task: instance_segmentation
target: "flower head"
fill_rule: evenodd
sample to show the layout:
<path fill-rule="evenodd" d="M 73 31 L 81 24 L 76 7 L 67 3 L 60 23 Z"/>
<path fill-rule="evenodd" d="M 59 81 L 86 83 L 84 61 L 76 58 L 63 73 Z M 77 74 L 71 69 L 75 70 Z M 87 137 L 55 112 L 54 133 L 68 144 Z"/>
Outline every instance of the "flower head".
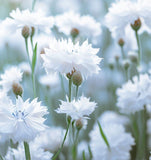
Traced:
<path fill-rule="evenodd" d="M 70 101 L 72 102 L 66 101 L 68 102 L 62 101 L 61 102 L 60 108 L 59 108 L 55 111 L 58 113 L 63 113 L 68 115 L 72 117 L 71 118 L 74 120 L 77 120 L 81 118 L 88 118 L 89 115 L 93 112 L 96 107 L 97 107 L 95 102 L 90 102 L 89 98 L 87 98 L 83 96 L 81 97 L 76 101 L 77 100 Z"/>
<path fill-rule="evenodd" d="M 45 54 L 43 54 L 41 55 L 44 61 L 44 64 L 43 64 L 47 72 L 56 71 L 61 73 L 64 74 L 70 73 L 75 70 L 80 72 L 84 78 L 86 78 L 91 75 L 99 72 L 100 68 L 99 69 L 99 64 L 101 60 L 96 54 L 98 53 L 99 49 L 95 48 L 91 48 L 93 47 L 86 41 L 81 45 L 78 44 L 80 43 L 73 44 L 73 43 L 70 38 L 67 42 L 67 40 L 59 40 L 53 39 L 50 43 L 49 49 L 47 48 L 45 48 Z"/>
<path fill-rule="evenodd" d="M 38 147 L 32 142 L 33 143 L 29 143 L 30 147 L 31 160 L 50 160 L 53 155 L 51 155 L 53 154 L 47 151 L 44 151 L 44 149 Z M 6 160 L 11 160 L 15 158 L 15 160 L 26 160 L 24 148 L 22 144 L 20 144 L 17 149 L 15 149 L 9 148 L 7 153 L 5 157 Z"/>
<path fill-rule="evenodd" d="M 5 70 L 4 74 L 0 75 L 1 78 L 0 83 L 1 87 L 2 85 L 3 90 L 5 90 L 7 92 L 11 90 L 13 86 L 14 83 L 18 84 L 18 83 L 22 81 L 22 74 L 23 74 L 20 69 L 14 66 L 10 68 Z"/>
<path fill-rule="evenodd" d="M 20 97 L 17 98 L 15 104 L 10 100 L 4 103 L 0 103 L 0 132 L 9 134 L 12 139 L 16 142 L 27 141 L 27 142 L 32 140 L 38 133 L 44 130 L 46 126 L 43 124 L 45 120 L 43 117 L 46 113 L 47 115 L 47 110 L 45 106 L 41 106 L 41 103 L 36 101 L 38 100 L 36 99 L 32 100 L 34 101 L 29 102 L 29 99 L 24 102 L 22 98 Z"/>
<path fill-rule="evenodd" d="M 109 11 L 106 16 L 106 24 L 110 31 L 115 33 L 116 34 L 120 35 L 124 35 L 125 30 L 126 26 L 131 25 L 133 29 L 137 29 L 136 30 L 140 28 L 142 21 L 143 23 L 143 25 L 147 26 L 149 29 L 151 25 L 150 20 L 150 16 L 151 12 L 150 7 L 150 3 L 146 0 L 143 1 L 139 0 L 136 2 L 135 2 L 128 0 L 120 0 L 120 1 L 113 3 L 111 7 L 110 6 Z"/>
<path fill-rule="evenodd" d="M 122 88 L 117 89 L 117 94 L 118 98 L 117 101 L 117 105 L 121 111 L 121 112 L 128 113 L 135 113 L 135 112 L 143 109 L 144 107 L 144 105 L 151 104 L 151 80 L 147 74 L 143 74 L 145 75 L 139 75 L 139 77 L 135 76 L 134 78 L 133 76 L 133 81 L 130 81 L 130 80 L 125 84 L 122 87 Z"/>
<path fill-rule="evenodd" d="M 102 137 L 98 126 L 95 125 L 94 129 L 90 132 L 90 139 L 91 137 L 90 146 L 92 151 L 93 157 L 94 160 L 99 160 L 97 159 L 106 160 L 127 160 L 130 158 L 130 154 L 129 151 L 131 150 L 131 146 L 134 145 L 134 140 L 131 134 L 125 132 L 124 128 L 122 125 L 114 124 L 105 124 L 107 125 L 102 125 L 102 128 L 107 138 L 108 142 L 110 146 L 110 151 L 108 148 Z"/>
<path fill-rule="evenodd" d="M 60 32 L 62 32 L 68 36 L 71 35 L 74 37 L 73 35 L 80 35 L 81 37 L 90 38 L 95 37 L 101 34 L 101 27 L 100 23 L 96 22 L 93 17 L 89 16 L 90 15 L 85 16 L 81 16 L 78 14 L 71 11 L 70 11 L 60 15 L 56 16 L 55 21 L 55 23 L 58 28 Z"/>
<path fill-rule="evenodd" d="M 21 11 L 17 8 L 17 9 L 12 11 L 10 14 L 10 16 L 14 22 L 17 28 L 23 28 L 24 26 L 28 26 L 31 30 L 32 28 L 33 27 L 39 29 L 43 31 L 45 31 L 49 32 L 50 28 L 53 27 L 54 21 L 52 17 L 45 17 L 44 13 L 40 11 L 34 12 L 30 12 L 28 9 Z"/>

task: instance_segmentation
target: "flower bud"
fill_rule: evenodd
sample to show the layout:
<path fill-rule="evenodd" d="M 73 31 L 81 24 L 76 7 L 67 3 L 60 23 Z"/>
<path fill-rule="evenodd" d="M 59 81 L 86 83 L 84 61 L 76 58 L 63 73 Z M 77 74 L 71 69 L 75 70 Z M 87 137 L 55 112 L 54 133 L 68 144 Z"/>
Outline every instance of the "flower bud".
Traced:
<path fill-rule="evenodd" d="M 83 126 L 83 121 L 80 119 L 79 118 L 76 122 L 76 126 L 77 130 L 81 130 Z"/>
<path fill-rule="evenodd" d="M 113 70 L 114 68 L 114 61 L 110 61 L 109 64 L 108 64 L 110 69 Z"/>
<path fill-rule="evenodd" d="M 128 69 L 130 65 L 130 61 L 128 60 L 124 60 L 123 62 L 123 66 L 126 71 Z"/>
<path fill-rule="evenodd" d="M 74 72 L 76 72 L 76 70 L 74 68 L 72 71 L 66 74 L 67 78 L 70 79 L 71 79 Z"/>
<path fill-rule="evenodd" d="M 130 51 L 128 54 L 128 58 L 129 58 L 131 62 L 136 63 L 137 63 L 138 59 L 138 54 L 135 52 Z"/>
<path fill-rule="evenodd" d="M 35 33 L 35 28 L 33 27 L 31 27 L 31 35 L 29 36 L 33 37 Z"/>
<path fill-rule="evenodd" d="M 71 116 L 68 116 L 67 119 L 68 125 L 71 121 Z"/>
<path fill-rule="evenodd" d="M 70 33 L 73 38 L 76 38 L 79 34 L 79 30 L 75 28 L 73 28 Z"/>
<path fill-rule="evenodd" d="M 120 57 L 117 53 L 114 57 L 117 63 L 119 61 Z"/>
<path fill-rule="evenodd" d="M 44 47 L 42 50 L 41 48 L 40 54 L 45 54 L 45 52 Z"/>
<path fill-rule="evenodd" d="M 125 43 L 123 39 L 121 37 L 118 42 L 119 46 L 123 47 Z"/>
<path fill-rule="evenodd" d="M 74 85 L 79 86 L 80 86 L 83 80 L 82 77 L 81 73 L 78 71 L 77 71 L 73 73 L 72 77 L 72 81 Z"/>
<path fill-rule="evenodd" d="M 13 83 L 12 88 L 13 92 L 16 96 L 20 95 L 18 96 L 22 96 L 23 91 L 22 86 L 18 83 Z"/>
<path fill-rule="evenodd" d="M 29 37 L 30 33 L 30 29 L 27 25 L 23 27 L 22 30 L 22 36 L 26 39 Z"/>
<path fill-rule="evenodd" d="M 141 26 L 141 21 L 139 17 L 136 21 L 135 19 L 135 21 L 132 25 L 131 23 L 131 27 L 134 29 L 132 30 L 138 31 L 139 30 Z"/>

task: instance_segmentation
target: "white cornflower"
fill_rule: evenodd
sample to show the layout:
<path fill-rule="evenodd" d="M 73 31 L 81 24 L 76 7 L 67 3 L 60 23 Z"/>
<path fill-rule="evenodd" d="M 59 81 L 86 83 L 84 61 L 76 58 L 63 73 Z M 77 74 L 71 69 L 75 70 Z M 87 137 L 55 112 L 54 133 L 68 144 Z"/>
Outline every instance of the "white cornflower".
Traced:
<path fill-rule="evenodd" d="M 51 89 L 52 88 L 56 88 L 60 87 L 60 82 L 59 75 L 55 73 L 51 73 L 47 75 L 40 76 L 39 81 L 41 84 Z"/>
<path fill-rule="evenodd" d="M 52 152 L 50 153 L 55 153 L 60 148 L 65 134 L 65 130 L 60 127 L 52 127 L 48 129 L 38 135 L 34 141 L 35 145 L 43 149 Z M 65 142 L 64 146 L 67 146 L 68 142 L 68 136 Z"/>
<path fill-rule="evenodd" d="M 61 101 L 60 109 L 59 107 L 56 111 L 58 113 L 59 113 L 67 114 L 69 117 L 70 115 L 73 120 L 77 120 L 81 118 L 85 118 L 87 119 L 89 115 L 93 112 L 96 107 L 97 107 L 95 102 L 90 102 L 90 99 L 83 96 L 81 97 L 77 100 L 74 100 L 70 102 L 67 99 L 67 102 L 63 101 Z"/>
<path fill-rule="evenodd" d="M 101 34 L 101 27 L 100 23 L 96 22 L 93 17 L 89 16 L 90 15 L 82 16 L 81 16 L 77 13 L 75 13 L 71 11 L 67 12 L 64 13 L 64 14 L 56 16 L 55 21 L 56 26 L 57 26 L 59 31 L 64 33 L 64 34 L 68 36 L 73 34 L 80 35 L 80 37 L 89 38 L 95 37 Z"/>
<path fill-rule="evenodd" d="M 28 62 L 21 62 L 18 66 L 22 72 L 26 75 L 30 75 L 31 73 L 31 68 Z"/>
<path fill-rule="evenodd" d="M 83 77 L 86 78 L 91 75 L 93 74 L 97 74 L 99 72 L 100 68 L 99 69 L 99 64 L 102 59 L 97 56 L 96 54 L 98 53 L 99 49 L 97 48 L 92 48 L 91 44 L 88 44 L 88 41 L 85 41 L 83 44 L 79 45 L 79 43 L 73 44 L 74 43 L 70 40 L 72 39 L 64 40 L 59 40 L 53 39 L 50 43 L 49 49 L 47 48 L 45 48 L 45 54 L 43 54 L 41 55 L 44 61 L 44 64 L 43 64 L 47 72 L 56 71 L 61 73 L 64 74 L 70 73 L 75 70 L 78 71 L 80 71 Z"/>
<path fill-rule="evenodd" d="M 29 103 L 29 99 L 24 102 L 22 98 L 20 97 L 17 98 L 15 104 L 10 100 L 6 102 L 2 103 L 0 103 L 0 133 L 5 133 L 10 135 L 10 138 L 12 138 L 14 142 L 29 141 L 30 141 L 40 132 L 42 131 L 47 127 L 43 124 L 45 120 L 43 117 L 46 113 L 47 115 L 47 110 L 45 106 L 41 106 L 41 103 L 36 101 L 38 100 L 36 99 L 35 99 L 30 102 Z"/>
<path fill-rule="evenodd" d="M 128 117 L 121 115 L 118 114 L 114 111 L 106 111 L 97 119 L 103 124 L 112 124 L 110 123 L 114 124 L 112 123 L 117 124 L 125 125 L 129 123 L 129 121 Z"/>
<path fill-rule="evenodd" d="M 123 126 L 122 125 L 112 124 L 105 124 L 107 125 L 102 125 L 102 128 L 110 146 L 110 151 L 108 148 L 102 137 L 98 126 L 95 126 L 93 130 L 90 132 L 90 136 L 91 140 L 90 141 L 90 145 L 93 156 L 93 160 L 126 160 L 130 159 L 130 154 L 131 146 L 134 145 L 134 140 L 130 133 L 126 133 Z"/>
<path fill-rule="evenodd" d="M 50 160 L 53 155 L 53 154 L 47 151 L 44 151 L 44 149 L 38 147 L 32 142 L 33 143 L 29 143 L 31 158 L 31 160 Z M 26 160 L 25 155 L 25 153 L 24 149 L 23 144 L 20 144 L 17 149 L 12 148 L 8 148 L 7 155 L 6 153 L 5 159 L 8 160 L 13 160 L 15 157 L 15 160 Z"/>
<path fill-rule="evenodd" d="M 24 26 L 33 27 L 43 31 L 49 32 L 50 28 L 52 28 L 54 24 L 54 20 L 53 17 L 46 17 L 43 12 L 39 10 L 40 11 L 34 12 L 30 12 L 28 9 L 21 11 L 17 8 L 17 9 L 12 11 L 10 14 L 10 16 L 15 24 L 17 28 L 23 28 Z"/>
<path fill-rule="evenodd" d="M 11 67 L 5 70 L 4 74 L 1 74 L 0 77 L 1 81 L 0 79 L 0 85 L 2 86 L 3 90 L 5 90 L 7 92 L 11 90 L 13 86 L 14 83 L 18 83 L 17 84 L 22 81 L 22 74 L 23 74 L 19 68 L 14 66 Z"/>
<path fill-rule="evenodd" d="M 150 16 L 151 12 L 150 8 L 151 6 L 148 0 L 139 0 L 136 2 L 135 2 L 128 0 L 120 0 L 116 2 L 112 4 L 112 5 L 109 9 L 109 11 L 107 15 L 106 16 L 106 24 L 108 28 L 109 28 L 111 32 L 121 36 L 124 34 L 125 28 L 129 25 L 134 24 L 135 22 L 140 20 L 142 23 L 143 26 L 144 24 L 146 28 L 146 25 L 149 29 L 151 27 L 150 18 L 151 20 Z"/>
<path fill-rule="evenodd" d="M 151 104 L 151 80 L 147 74 L 143 74 L 145 75 L 139 75 L 139 77 L 135 76 L 131 82 L 130 79 L 127 83 L 122 86 L 122 88 L 117 89 L 117 94 L 118 98 L 117 101 L 117 105 L 121 111 L 121 112 L 126 113 L 134 113 L 143 109 L 144 107 L 144 105 Z"/>

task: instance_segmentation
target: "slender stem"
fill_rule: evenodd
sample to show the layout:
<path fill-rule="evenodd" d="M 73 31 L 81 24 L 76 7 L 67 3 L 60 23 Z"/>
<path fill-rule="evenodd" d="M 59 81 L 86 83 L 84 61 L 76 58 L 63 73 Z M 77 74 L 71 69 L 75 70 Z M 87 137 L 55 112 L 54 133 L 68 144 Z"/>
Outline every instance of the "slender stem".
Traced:
<path fill-rule="evenodd" d="M 33 36 L 30 36 L 30 40 L 32 48 L 32 50 L 34 50 L 33 41 Z"/>
<path fill-rule="evenodd" d="M 140 66 L 141 60 L 141 47 L 140 40 L 138 35 L 138 31 L 135 31 L 136 41 L 137 39 L 138 52 L 138 66 Z"/>
<path fill-rule="evenodd" d="M 30 152 L 29 145 L 27 142 L 24 142 L 24 147 L 26 160 L 31 160 Z"/>
<path fill-rule="evenodd" d="M 36 2 L 36 0 L 33 0 L 32 5 L 32 10 L 33 12 Z"/>
<path fill-rule="evenodd" d="M 123 46 L 121 46 L 121 51 L 123 60 L 125 58 L 125 54 Z"/>
<path fill-rule="evenodd" d="M 33 88 L 34 98 L 36 98 L 36 92 L 35 79 L 35 75 L 32 71 L 32 80 Z"/>
<path fill-rule="evenodd" d="M 29 54 L 28 45 L 28 39 L 26 37 L 25 40 L 26 50 L 27 54 L 29 63 L 31 68 L 32 68 L 32 67 Z"/>
<path fill-rule="evenodd" d="M 55 160 L 58 156 L 62 150 L 67 136 L 69 130 L 70 124 L 70 122 L 69 122 L 67 127 L 65 135 L 62 143 L 60 148 L 56 154 L 52 157 L 52 160 Z"/>
<path fill-rule="evenodd" d="M 78 92 L 79 86 L 76 86 L 76 100 L 78 96 Z"/>
<path fill-rule="evenodd" d="M 61 80 L 61 84 L 63 95 L 63 99 L 64 97 L 65 93 L 64 95 L 65 91 L 64 84 L 62 75 L 59 73 L 59 75 Z"/>
<path fill-rule="evenodd" d="M 4 160 L 2 156 L 0 154 L 0 160 Z"/>
<path fill-rule="evenodd" d="M 77 147 L 78 141 L 79 131 L 81 130 L 77 130 L 77 131 L 74 143 L 72 151 L 73 160 L 76 160 L 77 158 Z"/>
<path fill-rule="evenodd" d="M 69 79 L 69 102 L 71 102 L 71 93 L 72 85 L 72 81 L 73 80 Z"/>
<path fill-rule="evenodd" d="M 32 83 L 33 87 L 34 99 L 36 97 L 36 93 L 35 80 L 35 75 L 32 69 L 32 65 L 30 59 L 28 47 L 28 39 L 26 37 L 25 40 L 26 50 L 27 54 L 29 63 L 31 68 L 32 74 Z"/>

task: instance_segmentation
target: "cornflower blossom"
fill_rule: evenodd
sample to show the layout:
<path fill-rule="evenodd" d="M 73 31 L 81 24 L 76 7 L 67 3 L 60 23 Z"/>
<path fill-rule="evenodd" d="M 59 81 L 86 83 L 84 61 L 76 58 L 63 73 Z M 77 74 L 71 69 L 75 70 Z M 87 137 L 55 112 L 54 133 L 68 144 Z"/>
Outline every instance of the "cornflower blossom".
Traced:
<path fill-rule="evenodd" d="M 98 21 L 97 23 L 94 18 L 88 15 L 82 16 L 80 16 L 80 14 L 69 11 L 70 12 L 66 12 L 63 14 L 56 16 L 55 20 L 55 24 L 58 28 L 59 31 L 64 33 L 64 34 L 68 36 L 73 35 L 77 36 L 80 35 L 80 37 L 90 38 L 99 36 L 101 33 L 101 25 Z"/>
<path fill-rule="evenodd" d="M 48 113 L 46 107 L 41 105 L 41 102 L 37 102 L 37 99 L 35 99 L 30 102 L 29 103 L 29 99 L 24 102 L 22 98 L 21 97 L 17 97 L 15 105 L 10 99 L 7 98 L 4 102 L 4 99 L 0 104 L 0 133 L 10 134 L 9 135 L 9 137 L 15 142 L 20 142 L 24 141 L 28 142 L 35 138 L 36 135 L 45 130 L 46 126 L 43 124 L 45 120 L 46 119 L 42 117 Z"/>
<path fill-rule="evenodd" d="M 52 39 L 54 40 L 50 41 L 50 44 L 49 48 L 45 48 L 45 54 L 41 54 L 42 57 L 44 61 L 43 65 L 47 72 L 48 73 L 53 71 L 55 72 L 59 72 L 63 74 L 71 73 L 75 71 L 75 70 L 80 72 L 83 77 L 84 78 L 88 78 L 86 77 L 93 75 L 91 74 L 95 74 L 99 73 L 100 70 L 99 63 L 103 60 L 96 55 L 98 53 L 99 49 L 97 48 L 92 48 L 91 44 L 88 44 L 88 41 L 83 42 L 81 45 L 79 43 L 73 44 L 74 43 L 70 40 L 72 39 L 64 40 L 60 40 Z"/>
<path fill-rule="evenodd" d="M 118 98 L 117 99 L 117 106 L 120 110 L 121 112 L 126 113 L 135 113 L 137 111 L 143 110 L 145 105 L 151 104 L 151 81 L 150 77 L 146 74 L 142 75 L 139 75 L 139 77 L 135 76 L 136 77 L 133 77 L 132 81 L 130 80 L 121 87 L 123 88 L 118 88 L 116 93 L 117 93 Z"/>
<path fill-rule="evenodd" d="M 15 30 L 21 28 L 21 30 L 24 26 L 28 26 L 31 30 L 31 27 L 34 27 L 35 29 L 39 29 L 39 30 L 48 32 L 48 33 L 50 32 L 50 28 L 52 28 L 54 24 L 54 20 L 53 17 L 46 17 L 43 12 L 39 10 L 40 11 L 34 12 L 30 12 L 28 9 L 20 11 L 17 7 L 17 9 L 12 11 L 10 14 L 10 17 L 12 18 L 7 18 L 7 20 L 11 22 L 10 25 L 8 24 L 8 28 L 9 26 L 10 28 L 11 26 L 12 31 L 17 31 Z"/>
<path fill-rule="evenodd" d="M 150 28 L 151 26 L 151 22 L 150 24 L 151 19 L 150 16 L 151 12 L 150 7 L 151 9 L 150 1 L 146 0 L 139 0 L 135 2 L 128 0 L 121 0 L 112 4 L 105 18 L 106 20 L 106 25 L 112 33 L 113 33 L 119 37 L 122 37 L 124 34 L 126 27 L 132 25 L 140 23 L 141 26 L 141 22 L 144 27 L 145 28 Z"/>
<path fill-rule="evenodd" d="M 61 146 L 65 133 L 65 130 L 60 127 L 51 127 L 45 130 L 45 131 L 40 133 L 36 138 L 34 141 L 34 144 L 40 148 L 44 149 L 45 150 L 50 151 L 52 153 L 58 152 L 57 151 Z M 67 146 L 69 142 L 68 140 L 69 140 L 67 136 L 64 146 Z"/>
<path fill-rule="evenodd" d="M 73 101 L 69 102 L 68 99 L 65 103 L 65 101 L 61 101 L 60 109 L 59 107 L 56 111 L 57 113 L 66 114 L 67 116 L 71 116 L 72 120 L 84 119 L 88 119 L 88 116 L 94 111 L 97 106 L 95 102 L 90 102 L 90 99 L 83 96 L 81 97 L 77 100 L 74 99 Z"/>
<path fill-rule="evenodd" d="M 37 146 L 32 142 L 30 144 L 29 142 L 30 148 L 31 160 L 50 160 L 53 155 L 53 154 L 47 151 L 44 151 L 44 149 L 40 148 Z M 22 144 L 20 144 L 17 149 L 13 148 L 8 148 L 7 155 L 6 153 L 5 159 L 7 160 L 11 160 L 15 158 L 15 160 L 26 160 L 24 150 L 24 148 Z"/>
<path fill-rule="evenodd" d="M 102 127 L 104 133 L 108 141 L 110 148 L 108 148 L 102 137 L 98 126 L 96 124 L 93 129 L 90 133 L 90 145 L 93 156 L 93 159 L 96 160 L 100 159 L 103 160 L 127 160 L 130 158 L 130 154 L 131 146 L 134 145 L 134 140 L 130 133 L 126 133 L 123 126 L 118 124 L 114 124 L 109 123 L 111 124 L 103 124 Z"/>
<path fill-rule="evenodd" d="M 5 92 L 7 92 L 11 90 L 13 86 L 13 84 L 19 84 L 22 80 L 22 76 L 23 74 L 19 68 L 15 66 L 13 66 L 5 70 L 4 74 L 1 74 L 0 77 L 1 81 L 0 79 L 0 84 Z"/>

